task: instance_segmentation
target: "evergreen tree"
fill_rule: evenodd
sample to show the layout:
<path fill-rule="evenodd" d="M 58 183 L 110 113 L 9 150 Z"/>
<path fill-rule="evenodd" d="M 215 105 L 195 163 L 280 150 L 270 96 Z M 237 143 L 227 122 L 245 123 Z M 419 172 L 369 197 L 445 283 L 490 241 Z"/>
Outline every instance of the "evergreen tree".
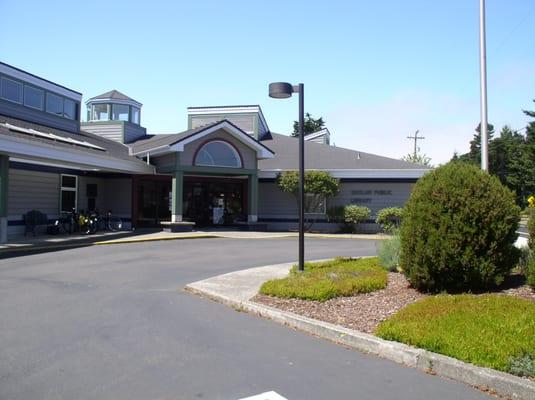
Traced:
<path fill-rule="evenodd" d="M 325 124 L 322 117 L 316 119 L 312 118 L 311 113 L 306 113 L 305 116 L 304 127 L 304 131 L 305 135 L 319 131 L 324 128 Z M 299 125 L 298 121 L 294 121 L 292 136 L 299 136 Z"/>
<path fill-rule="evenodd" d="M 467 153 L 459 156 L 459 160 L 465 161 L 479 165 L 481 164 L 481 124 L 479 124 L 475 130 L 476 132 L 473 138 L 470 143 L 470 151 Z M 488 124 L 488 142 L 490 143 L 494 134 L 494 127 L 492 124 Z"/>

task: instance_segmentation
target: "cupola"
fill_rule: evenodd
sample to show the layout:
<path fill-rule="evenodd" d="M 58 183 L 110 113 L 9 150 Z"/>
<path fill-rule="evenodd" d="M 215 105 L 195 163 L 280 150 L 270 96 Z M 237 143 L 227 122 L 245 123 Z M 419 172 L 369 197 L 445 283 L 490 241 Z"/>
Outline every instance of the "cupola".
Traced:
<path fill-rule="evenodd" d="M 87 111 L 87 122 L 82 123 L 82 129 L 89 132 L 123 143 L 129 143 L 138 140 L 146 135 L 146 129 L 140 126 L 140 115 L 142 104 L 122 93 L 117 90 L 112 90 L 98 96 L 93 97 L 86 101 Z"/>

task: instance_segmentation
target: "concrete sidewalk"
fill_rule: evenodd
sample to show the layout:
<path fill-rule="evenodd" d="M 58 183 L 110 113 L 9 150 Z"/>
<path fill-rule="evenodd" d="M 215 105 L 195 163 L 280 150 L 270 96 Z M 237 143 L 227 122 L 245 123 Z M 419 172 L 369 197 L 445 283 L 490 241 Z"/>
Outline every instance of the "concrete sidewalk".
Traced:
<path fill-rule="evenodd" d="M 294 263 L 286 263 L 248 269 L 225 274 L 188 284 L 186 290 L 217 301 L 238 310 L 252 313 L 308 333 L 355 349 L 366 353 L 370 353 L 423 371 L 459 381 L 482 390 L 496 393 L 507 398 L 526 400 L 535 399 L 535 382 L 491 369 L 479 367 L 442 355 L 395 342 L 386 341 L 375 336 L 274 308 L 250 301 L 257 294 L 262 283 L 268 280 L 285 277 Z"/>

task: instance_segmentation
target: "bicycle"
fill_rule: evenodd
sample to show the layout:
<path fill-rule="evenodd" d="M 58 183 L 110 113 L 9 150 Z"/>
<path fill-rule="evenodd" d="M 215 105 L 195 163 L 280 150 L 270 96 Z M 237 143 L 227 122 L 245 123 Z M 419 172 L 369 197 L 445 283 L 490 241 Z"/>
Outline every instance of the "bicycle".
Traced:
<path fill-rule="evenodd" d="M 78 217 L 74 208 L 72 211 L 61 211 L 59 218 L 55 220 L 50 230 L 55 234 L 71 234 L 77 230 L 78 226 Z"/>
<path fill-rule="evenodd" d="M 98 217 L 99 219 L 99 225 L 102 229 L 106 229 L 110 231 L 115 232 L 119 231 L 123 229 L 123 223 L 121 218 L 112 215 L 112 211 L 110 210 L 109 209 L 106 215 L 106 218 L 102 218 Z"/>

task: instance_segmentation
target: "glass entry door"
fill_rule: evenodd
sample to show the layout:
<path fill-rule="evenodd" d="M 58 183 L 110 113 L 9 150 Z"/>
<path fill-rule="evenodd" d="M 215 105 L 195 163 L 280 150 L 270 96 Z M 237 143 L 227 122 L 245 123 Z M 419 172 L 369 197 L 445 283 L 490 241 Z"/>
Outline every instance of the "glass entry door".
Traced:
<path fill-rule="evenodd" d="M 232 181 L 223 179 L 214 181 L 198 180 L 187 178 L 184 183 L 183 219 L 195 222 L 197 226 L 206 226 L 229 225 L 242 221 L 246 221 L 244 202 L 244 189 L 246 185 L 241 181 Z"/>

